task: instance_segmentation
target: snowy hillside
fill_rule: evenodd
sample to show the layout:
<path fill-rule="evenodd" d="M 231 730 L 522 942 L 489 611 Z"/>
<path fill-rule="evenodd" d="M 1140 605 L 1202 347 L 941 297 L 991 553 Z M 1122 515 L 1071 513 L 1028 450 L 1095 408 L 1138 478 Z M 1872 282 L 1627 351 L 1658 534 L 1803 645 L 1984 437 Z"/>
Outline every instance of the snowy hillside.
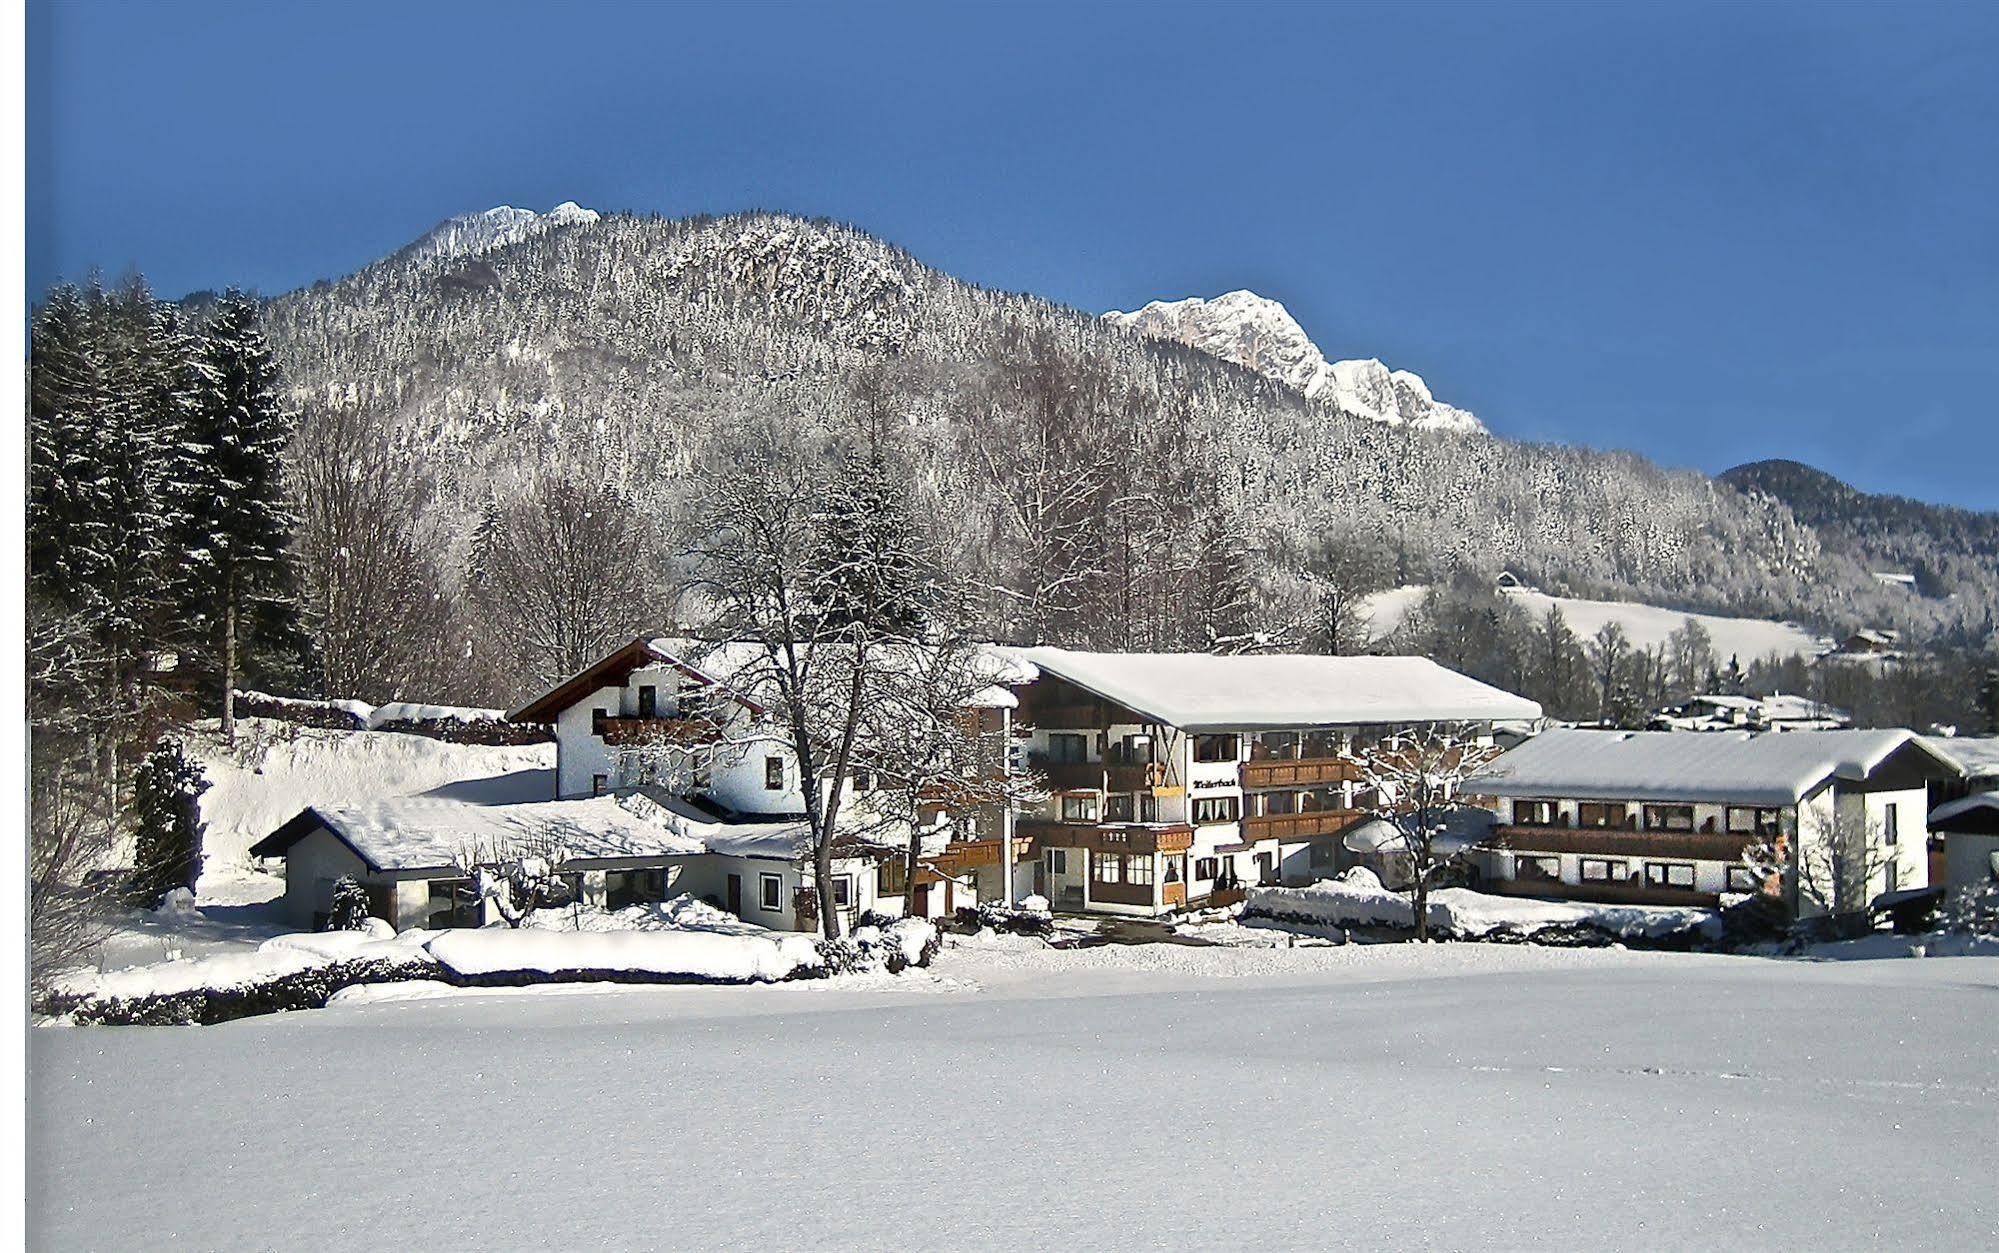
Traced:
<path fill-rule="evenodd" d="M 416 735 L 390 732 L 321 730 L 263 719 L 243 719 L 234 749 L 226 749 L 212 732 L 196 736 L 191 752 L 211 782 L 200 803 L 204 824 L 204 894 L 209 879 L 238 875 L 249 866 L 248 847 L 305 808 L 320 805 L 355 805 L 389 797 L 420 795 L 493 804 L 550 799 L 553 794 L 554 745 L 496 746 L 454 744 Z"/>
<path fill-rule="evenodd" d="M 481 212 L 459 215 L 446 220 L 406 247 L 400 255 L 413 261 L 435 258 L 463 258 L 490 251 L 557 227 L 599 221 L 599 214 L 569 201 L 556 206 L 545 214 L 511 206 L 498 206 Z"/>
<path fill-rule="evenodd" d="M 1831 644 L 1794 624 L 1757 619 L 1691 613 L 1644 604 L 1561 597 L 1526 588 L 1513 588 L 1502 591 L 1536 619 L 1543 617 L 1551 606 L 1559 606 L 1571 630 L 1585 641 L 1607 622 L 1618 622 L 1633 645 L 1642 649 L 1662 644 L 1690 618 L 1700 623 L 1710 636 L 1717 658 L 1735 657 L 1744 665 L 1771 656 L 1815 655 Z M 1391 633 L 1418 602 L 1427 588 L 1417 585 L 1393 589 L 1368 598 L 1362 609 L 1376 637 Z"/>
<path fill-rule="evenodd" d="M 1244 289 L 1211 299 L 1191 298 L 1170 302 L 1154 302 L 1133 313 L 1112 311 L 1103 315 L 1104 321 L 1153 337 L 1182 343 L 1266 375 L 1311 398 L 1333 403 L 1348 412 L 1390 425 L 1460 432 L 1485 432 L 1483 424 L 1471 413 L 1436 401 L 1422 378 L 1408 371 L 1390 370 L 1376 359 L 1329 361 L 1282 304 Z"/>

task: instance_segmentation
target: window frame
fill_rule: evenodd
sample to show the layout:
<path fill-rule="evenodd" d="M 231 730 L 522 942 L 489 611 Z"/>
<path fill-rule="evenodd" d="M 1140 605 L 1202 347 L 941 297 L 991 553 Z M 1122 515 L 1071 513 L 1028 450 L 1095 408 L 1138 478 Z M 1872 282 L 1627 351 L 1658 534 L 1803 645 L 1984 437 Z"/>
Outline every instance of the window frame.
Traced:
<path fill-rule="evenodd" d="M 1514 855 L 1514 880 L 1523 882 L 1556 883 L 1562 882 L 1561 873 L 1561 858 L 1557 855 L 1527 853 Z M 1522 873 L 1523 867 L 1533 866 L 1533 873 Z"/>
<path fill-rule="evenodd" d="M 1195 858 L 1193 864 L 1193 878 L 1202 881 L 1212 881 L 1219 877 L 1219 861 L 1218 857 Z"/>
<path fill-rule="evenodd" d="M 1099 822 L 1098 796 L 1094 793 L 1066 793 L 1061 795 L 1059 808 L 1060 820 L 1065 823 L 1094 824 Z"/>
<path fill-rule="evenodd" d="M 1681 834 L 1692 834 L 1697 828 L 1696 807 L 1690 803 L 1646 803 L 1641 806 L 1641 822 L 1643 830 L 1650 832 Z M 1677 825 L 1683 815 L 1685 825 Z"/>
<path fill-rule="evenodd" d="M 1232 734 L 1196 734 L 1193 740 L 1193 761 L 1202 764 L 1220 764 L 1233 763 L 1240 760 L 1240 737 Z M 1209 755 L 1210 751 L 1218 752 L 1225 743 L 1227 756 Z"/>
<path fill-rule="evenodd" d="M 1679 861 L 1647 861 L 1643 864 L 1646 887 L 1690 891 L 1697 890 L 1698 870 L 1694 863 Z M 1685 870 L 1687 880 L 1684 884 L 1672 882 L 1673 872 Z M 1664 872 L 1655 876 L 1654 871 Z"/>
<path fill-rule="evenodd" d="M 764 760 L 764 791 L 784 791 L 786 772 L 783 756 L 779 754 L 766 754 Z"/>
<path fill-rule="evenodd" d="M 1625 883 L 1629 877 L 1627 861 L 1619 858 L 1586 857 L 1579 859 L 1578 869 L 1579 881 L 1584 884 L 1600 884 Z M 1603 867 L 1603 873 L 1598 876 L 1591 876 L 1592 867 Z"/>
<path fill-rule="evenodd" d="M 782 876 L 776 873 L 759 872 L 759 909 L 765 912 L 782 912 Z"/>
<path fill-rule="evenodd" d="M 849 874 L 839 874 L 832 877 L 834 909 L 850 909 L 854 907 L 857 898 L 853 876 Z"/>
<path fill-rule="evenodd" d="M 1725 868 L 1724 889 L 1732 893 L 1761 893 L 1764 889 L 1764 880 L 1751 866 L 1732 863 Z"/>
<path fill-rule="evenodd" d="M 1190 804 L 1190 825 L 1209 826 L 1237 823 L 1241 820 L 1241 797 L 1233 795 L 1195 797 Z M 1212 816 L 1216 811 L 1215 807 L 1222 807 L 1225 816 Z"/>
<path fill-rule="evenodd" d="M 1090 857 L 1091 862 L 1090 875 L 1092 882 L 1116 885 L 1122 883 L 1123 855 L 1119 853 L 1093 852 Z"/>
<path fill-rule="evenodd" d="M 1580 801 L 1577 805 L 1577 828 L 1592 830 L 1627 830 L 1630 822 L 1629 806 L 1621 802 L 1597 801 Z M 1600 823 L 1590 821 L 1590 811 L 1600 811 L 1611 821 Z"/>
<path fill-rule="evenodd" d="M 1559 801 L 1542 799 L 1516 799 L 1513 803 L 1513 824 L 1518 825 L 1545 827 L 1556 825 L 1561 815 Z"/>

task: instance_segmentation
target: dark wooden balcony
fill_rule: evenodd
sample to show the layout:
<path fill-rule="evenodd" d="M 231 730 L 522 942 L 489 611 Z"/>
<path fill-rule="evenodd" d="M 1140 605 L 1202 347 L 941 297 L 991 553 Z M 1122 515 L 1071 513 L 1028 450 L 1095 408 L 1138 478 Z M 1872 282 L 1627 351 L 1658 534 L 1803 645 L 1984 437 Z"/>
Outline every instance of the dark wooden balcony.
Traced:
<path fill-rule="evenodd" d="M 696 718 L 656 717 L 644 718 L 607 717 L 600 720 L 601 735 L 606 745 L 627 746 L 687 746 L 714 741 L 720 735 L 720 729 L 713 721 Z"/>
<path fill-rule="evenodd" d="M 1081 790 L 1104 791 L 1105 779 L 1105 768 L 1102 762 L 1054 762 L 1038 755 L 1030 759 L 1030 767 L 1044 774 L 1051 788 L 1058 791 Z"/>
<path fill-rule="evenodd" d="M 1040 848 L 1080 848 L 1108 852 L 1181 852 L 1193 847 L 1193 827 L 1184 824 L 1112 825 L 1023 819 L 1016 824 L 1017 834 L 1030 839 Z"/>
<path fill-rule="evenodd" d="M 1103 704 L 1096 702 L 1037 705 L 1021 710 L 1016 719 L 1018 724 L 1042 730 L 1096 730 L 1108 726 L 1110 721 Z"/>
<path fill-rule="evenodd" d="M 1165 783 L 1166 769 L 1162 763 L 1122 763 L 1113 760 L 1105 768 L 1107 790 L 1114 792 L 1133 792 L 1146 791 Z"/>
<path fill-rule="evenodd" d="M 926 860 L 955 874 L 979 866 L 999 865 L 1002 861 L 1003 841 L 997 838 L 976 840 L 954 841 L 946 845 L 940 854 Z M 1016 862 L 1031 860 L 1035 854 L 1032 838 L 1016 834 L 1014 841 L 1014 855 Z"/>
<path fill-rule="evenodd" d="M 1508 825 L 1495 827 L 1489 845 L 1495 848 L 1527 853 L 1565 853 L 1623 858 L 1697 860 L 1741 863 L 1745 848 L 1759 842 L 1758 837 L 1747 835 L 1720 835 L 1671 832 Z"/>
<path fill-rule="evenodd" d="M 1365 819 L 1368 815 L 1361 811 L 1337 809 L 1292 814 L 1246 817 L 1242 821 L 1243 842 L 1248 843 L 1270 839 L 1300 839 L 1336 834 Z"/>
<path fill-rule="evenodd" d="M 1247 761 L 1241 765 L 1242 785 L 1246 789 L 1321 786 L 1360 780 L 1358 769 L 1350 760 L 1335 757 L 1304 759 L 1266 759 Z"/>

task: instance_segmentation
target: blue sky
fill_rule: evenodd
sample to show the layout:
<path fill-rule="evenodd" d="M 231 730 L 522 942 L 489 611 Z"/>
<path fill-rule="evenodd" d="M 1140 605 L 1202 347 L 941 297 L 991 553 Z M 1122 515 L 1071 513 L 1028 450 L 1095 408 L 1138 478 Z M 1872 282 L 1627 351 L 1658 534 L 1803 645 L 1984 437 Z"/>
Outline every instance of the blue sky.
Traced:
<path fill-rule="evenodd" d="M 955 275 L 1096 310 L 1246 287 L 1283 301 L 1330 356 L 1380 356 L 1508 435 L 1631 449 L 1713 472 L 1756 457 L 1795 456 L 1871 489 L 1994 509 L 1999 502 L 1999 5 L 1765 5 L 913 6 L 117 3 L 31 0 L 28 18 L 28 273 L 34 291 L 60 276 L 137 266 L 166 294 L 236 283 L 273 293 L 360 267 L 452 214 L 504 203 L 680 214 L 765 207 L 849 220 Z"/>

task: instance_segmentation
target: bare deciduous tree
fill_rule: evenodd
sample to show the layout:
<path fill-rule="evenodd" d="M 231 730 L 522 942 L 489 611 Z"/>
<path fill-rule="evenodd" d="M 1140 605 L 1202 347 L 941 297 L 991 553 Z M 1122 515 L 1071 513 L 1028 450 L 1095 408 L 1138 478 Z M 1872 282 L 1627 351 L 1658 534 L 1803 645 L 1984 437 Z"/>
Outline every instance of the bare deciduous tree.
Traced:
<path fill-rule="evenodd" d="M 1463 799 L 1463 782 L 1500 754 L 1495 746 L 1480 741 L 1468 726 L 1457 724 L 1437 724 L 1400 732 L 1351 754 L 1372 797 L 1371 810 L 1400 832 L 1399 852 L 1408 858 L 1414 920 L 1418 941 L 1428 939 L 1428 891 L 1469 851 L 1446 839 L 1449 814 L 1470 807 Z"/>

